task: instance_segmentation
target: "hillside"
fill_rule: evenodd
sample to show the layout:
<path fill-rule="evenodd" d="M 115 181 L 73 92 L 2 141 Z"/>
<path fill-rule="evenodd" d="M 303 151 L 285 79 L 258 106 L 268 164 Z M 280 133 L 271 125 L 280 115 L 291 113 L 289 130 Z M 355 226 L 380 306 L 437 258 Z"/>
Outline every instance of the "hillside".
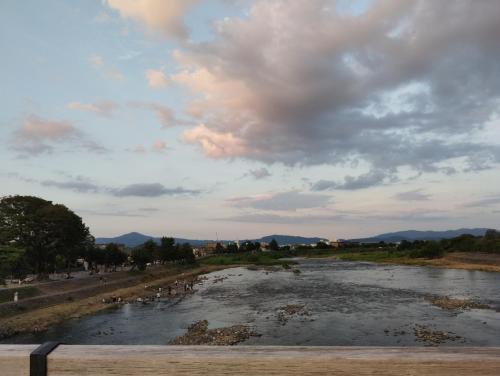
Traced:
<path fill-rule="evenodd" d="M 435 231 L 426 231 L 410 230 L 387 233 L 365 238 L 350 239 L 347 241 L 358 242 L 378 242 L 382 241 L 387 242 L 398 242 L 404 240 L 412 241 L 417 240 L 436 240 L 452 238 L 465 234 L 468 234 L 476 236 L 483 236 L 487 229 L 487 228 L 462 228 L 457 230 Z"/>
<path fill-rule="evenodd" d="M 104 244 L 113 242 L 114 243 L 123 244 L 128 247 L 135 247 L 151 239 L 159 243 L 160 238 L 158 237 L 151 236 L 136 232 L 132 232 L 115 237 L 104 237 L 96 238 L 96 244 Z M 289 244 L 315 244 L 322 238 L 314 237 L 306 237 L 286 235 L 268 235 L 270 236 L 265 236 L 258 239 L 249 239 L 252 241 L 269 243 L 274 238 L 280 245 Z M 187 242 L 194 246 L 200 246 L 216 240 L 203 240 L 195 239 L 175 238 L 176 243 L 185 243 Z M 233 240 L 218 240 L 222 243 L 227 243 Z"/>

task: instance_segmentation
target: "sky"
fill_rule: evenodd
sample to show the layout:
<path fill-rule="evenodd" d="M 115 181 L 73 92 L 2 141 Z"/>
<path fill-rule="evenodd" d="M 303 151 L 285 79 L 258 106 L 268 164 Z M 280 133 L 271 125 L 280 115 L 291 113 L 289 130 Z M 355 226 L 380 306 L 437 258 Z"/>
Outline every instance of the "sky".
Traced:
<path fill-rule="evenodd" d="M 351 238 L 405 229 L 440 230 L 467 227 L 500 228 L 500 4 L 495 0 L 405 0 L 334 1 L 330 0 L 48 0 L 0 1 L 0 195 L 33 195 L 65 205 L 82 217 L 94 236 L 112 236 L 133 231 L 190 238 L 248 239 L 276 233 L 331 238 Z"/>

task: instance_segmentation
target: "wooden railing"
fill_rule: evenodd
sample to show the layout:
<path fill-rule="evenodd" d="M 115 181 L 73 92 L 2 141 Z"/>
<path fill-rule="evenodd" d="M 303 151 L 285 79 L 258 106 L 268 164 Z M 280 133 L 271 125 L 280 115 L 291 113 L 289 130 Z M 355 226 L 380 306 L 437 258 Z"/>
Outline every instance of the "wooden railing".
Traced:
<path fill-rule="evenodd" d="M 396 348 L 392 347 L 314 347 L 250 346 L 223 347 L 205 346 L 129 346 L 61 345 L 47 356 L 47 376 L 109 376 L 126 375 L 155 376 L 238 375 L 247 376 L 264 375 L 268 376 L 287 375 L 404 375 L 447 376 L 500 375 L 500 348 L 465 348 L 461 347 L 447 348 L 415 347 Z M 0 376 L 26 376 L 30 374 L 30 355 L 39 345 L 0 345 Z"/>

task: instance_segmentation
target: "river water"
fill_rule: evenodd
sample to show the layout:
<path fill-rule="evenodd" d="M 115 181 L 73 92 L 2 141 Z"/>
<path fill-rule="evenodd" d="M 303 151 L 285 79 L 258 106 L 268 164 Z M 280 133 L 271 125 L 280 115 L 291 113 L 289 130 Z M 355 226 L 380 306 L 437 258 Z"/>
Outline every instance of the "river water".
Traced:
<path fill-rule="evenodd" d="M 17 336 L 3 341 L 11 343 L 38 343 L 48 340 L 55 340 L 70 344 L 166 344 L 172 339 L 185 333 L 188 326 L 198 320 L 208 320 L 210 328 L 246 323 L 262 336 L 246 340 L 242 345 L 326 345 L 419 346 L 425 344 L 417 340 L 414 331 L 415 325 L 422 325 L 429 329 L 453 333 L 460 338 L 441 344 L 448 346 L 500 346 L 500 273 L 376 264 L 361 262 L 345 262 L 326 259 L 320 260 L 298 260 L 301 274 L 284 271 L 249 270 L 242 267 L 206 274 L 207 279 L 195 287 L 196 293 L 182 298 L 167 298 L 145 305 L 134 303 L 79 319 L 70 320 L 43 333 Z M 427 299 L 432 295 L 472 299 L 491 305 L 491 309 L 476 309 L 452 313 L 432 305 Z M 293 315 L 284 320 L 279 320 L 279 309 L 290 304 L 302 304 L 310 315 Z"/>

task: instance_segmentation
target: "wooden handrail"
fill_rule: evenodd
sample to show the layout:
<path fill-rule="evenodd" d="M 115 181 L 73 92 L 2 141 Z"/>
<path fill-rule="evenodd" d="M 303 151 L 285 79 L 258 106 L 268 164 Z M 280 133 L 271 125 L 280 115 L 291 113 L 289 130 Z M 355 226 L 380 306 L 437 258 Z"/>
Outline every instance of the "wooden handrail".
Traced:
<path fill-rule="evenodd" d="M 60 345 L 48 357 L 48 376 L 107 376 L 128 375 L 153 376 L 241 375 L 245 376 L 266 375 L 357 375 L 468 376 L 500 376 L 500 347 L 441 347 L 437 348 L 425 347 L 330 347 L 240 346 L 230 347 L 204 346 L 128 346 Z M 29 376 L 29 355 L 39 345 L 0 345 L 0 375 L 5 376 Z"/>

